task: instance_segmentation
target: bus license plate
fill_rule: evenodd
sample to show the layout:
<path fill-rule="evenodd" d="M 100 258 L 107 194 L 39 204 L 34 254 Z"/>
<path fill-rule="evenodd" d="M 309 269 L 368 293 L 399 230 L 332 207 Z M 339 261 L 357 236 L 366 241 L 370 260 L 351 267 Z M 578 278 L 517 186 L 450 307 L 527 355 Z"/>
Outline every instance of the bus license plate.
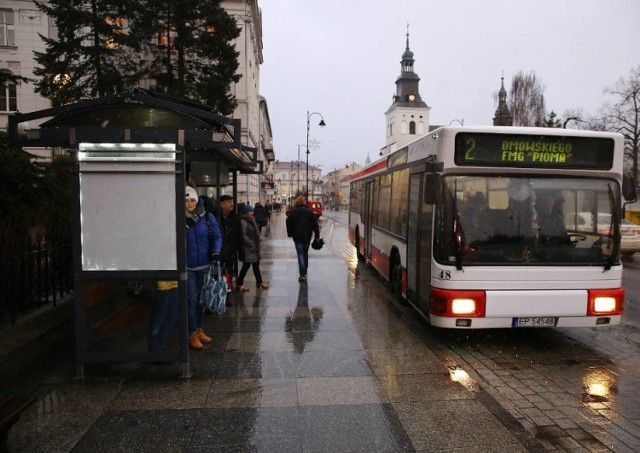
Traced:
<path fill-rule="evenodd" d="M 557 322 L 557 317 L 520 317 L 518 318 L 513 318 L 513 327 L 554 327 Z"/>

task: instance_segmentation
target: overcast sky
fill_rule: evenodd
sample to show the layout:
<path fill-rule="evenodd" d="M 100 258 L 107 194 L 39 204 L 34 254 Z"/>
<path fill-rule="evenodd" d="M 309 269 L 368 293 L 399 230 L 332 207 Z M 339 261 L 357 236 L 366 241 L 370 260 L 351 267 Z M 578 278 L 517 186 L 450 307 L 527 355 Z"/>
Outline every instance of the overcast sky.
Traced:
<path fill-rule="evenodd" d="M 534 71 L 544 86 L 547 109 L 562 115 L 566 110 L 582 108 L 585 113 L 595 114 L 608 98 L 602 92 L 640 63 L 640 0 L 258 0 L 263 16 L 264 63 L 261 67 L 261 94 L 267 99 L 277 160 L 296 160 L 299 144 L 306 144 L 306 111 L 321 113 L 328 126 L 320 129 L 318 114 L 311 117 L 310 138 L 319 142 L 319 148 L 310 152 L 309 163 L 321 166 L 324 174 L 353 161 L 363 165 L 368 153 L 374 161 L 385 144 L 385 112 L 391 105 L 406 40 L 406 27 L 409 22 L 410 46 L 415 58 L 414 71 L 420 76 L 420 96 L 431 107 L 430 124 L 449 124 L 453 119 L 464 120 L 464 125 L 491 125 L 496 106 L 494 99 L 504 71 L 505 87 L 509 92 L 511 78 L 519 71 Z M 300 159 L 306 160 L 303 146 Z"/>

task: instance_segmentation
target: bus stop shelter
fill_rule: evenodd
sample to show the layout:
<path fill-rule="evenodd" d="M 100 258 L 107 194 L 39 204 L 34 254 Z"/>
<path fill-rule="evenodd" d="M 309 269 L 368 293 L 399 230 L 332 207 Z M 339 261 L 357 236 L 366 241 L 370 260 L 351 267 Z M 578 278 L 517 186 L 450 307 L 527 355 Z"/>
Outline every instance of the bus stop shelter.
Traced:
<path fill-rule="evenodd" d="M 238 173 L 262 173 L 262 162 L 258 161 L 256 150 L 241 145 L 241 120 L 224 118 L 203 104 L 139 89 L 131 92 L 103 97 L 29 113 L 16 113 L 9 118 L 9 136 L 13 144 L 25 147 L 50 147 L 69 151 L 72 161 L 72 226 L 75 309 L 76 359 L 78 377 L 84 377 L 84 365 L 93 363 L 154 362 L 178 362 L 182 364 L 182 377 L 191 376 L 188 343 L 184 198 L 186 181 L 192 179 L 200 185 L 215 186 L 219 195 L 222 187 L 231 185 L 235 196 Z M 178 281 L 178 323 L 170 332 L 168 347 L 161 351 L 148 349 L 151 315 L 157 304 L 155 289 L 157 281 Z M 47 120 L 36 129 L 23 131 L 27 122 Z"/>

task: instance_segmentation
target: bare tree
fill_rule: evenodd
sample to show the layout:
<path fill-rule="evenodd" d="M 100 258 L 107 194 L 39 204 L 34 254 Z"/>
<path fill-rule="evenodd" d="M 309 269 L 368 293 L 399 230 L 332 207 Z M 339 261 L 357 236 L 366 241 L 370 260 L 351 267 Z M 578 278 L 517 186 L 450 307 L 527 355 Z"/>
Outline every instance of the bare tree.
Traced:
<path fill-rule="evenodd" d="M 629 76 L 620 78 L 614 88 L 605 88 L 604 92 L 614 97 L 614 103 L 605 105 L 603 109 L 602 120 L 608 130 L 621 133 L 625 138 L 625 153 L 632 162 L 632 173 L 635 187 L 638 180 L 638 152 L 640 144 L 640 66 L 631 69 Z"/>
<path fill-rule="evenodd" d="M 509 106 L 513 119 L 513 126 L 543 126 L 545 123 L 545 109 L 544 92 L 545 88 L 538 80 L 534 70 L 524 75 L 523 71 L 519 71 L 512 79 L 509 101 Z"/>
<path fill-rule="evenodd" d="M 589 129 L 589 120 L 584 113 L 582 109 L 570 109 L 566 110 L 562 116 L 562 127 L 566 129 L 577 129 L 582 130 Z"/>

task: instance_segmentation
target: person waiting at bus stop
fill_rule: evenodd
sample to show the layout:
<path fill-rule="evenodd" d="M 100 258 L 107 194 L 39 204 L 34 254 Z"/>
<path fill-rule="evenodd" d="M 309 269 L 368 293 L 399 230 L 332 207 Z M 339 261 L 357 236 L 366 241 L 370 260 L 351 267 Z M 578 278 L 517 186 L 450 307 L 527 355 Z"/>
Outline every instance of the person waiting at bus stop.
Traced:
<path fill-rule="evenodd" d="M 234 276 L 237 277 L 237 259 L 239 227 L 239 220 L 234 210 L 234 198 L 230 195 L 225 194 L 220 197 L 218 217 L 220 221 L 220 226 L 223 237 L 223 244 L 221 254 L 221 261 L 224 267 L 225 272 L 228 273 L 228 289 L 232 288 L 232 284 L 231 280 Z"/>
<path fill-rule="evenodd" d="M 204 308 L 200 303 L 200 293 L 211 264 L 218 261 L 222 246 L 222 237 L 216 218 L 204 209 L 204 202 L 199 200 L 196 190 L 190 186 L 185 189 L 186 221 L 187 283 L 188 293 L 188 316 L 189 344 L 192 349 L 201 350 L 203 345 L 212 341 L 203 328 Z"/>
<path fill-rule="evenodd" d="M 299 269 L 299 282 L 306 282 L 307 278 L 308 260 L 308 251 L 311 241 L 312 234 L 315 239 L 319 239 L 320 235 L 319 230 L 318 221 L 313 213 L 307 206 L 306 200 L 303 196 L 299 196 L 294 203 L 294 207 L 286 220 L 287 235 L 293 239 L 297 254 Z"/>

